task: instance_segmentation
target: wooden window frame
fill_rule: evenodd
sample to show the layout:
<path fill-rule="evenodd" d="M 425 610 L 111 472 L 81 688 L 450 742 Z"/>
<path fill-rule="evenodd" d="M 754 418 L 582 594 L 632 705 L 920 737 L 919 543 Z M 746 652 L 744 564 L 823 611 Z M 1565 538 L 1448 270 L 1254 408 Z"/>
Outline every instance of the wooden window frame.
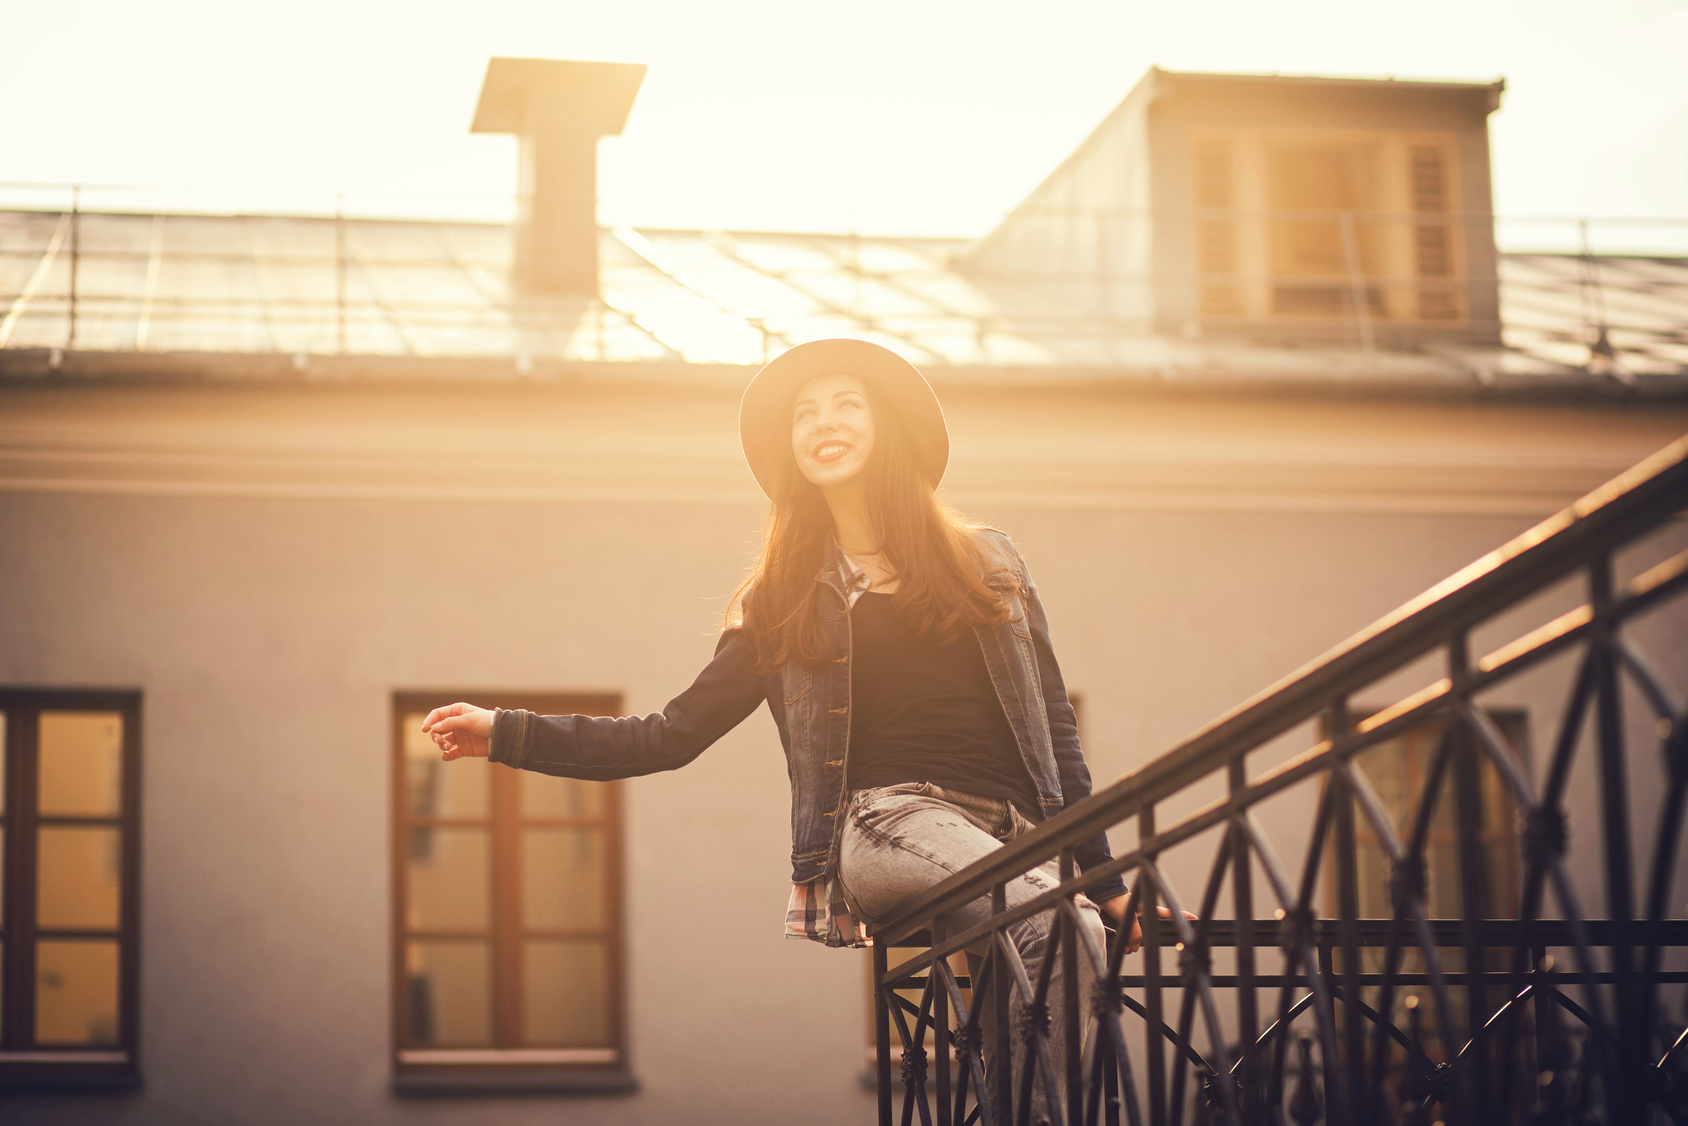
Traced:
<path fill-rule="evenodd" d="M 1197 280 L 1194 300 L 1204 322 L 1216 325 L 1254 325 L 1292 332 L 1300 328 L 1316 330 L 1347 323 L 1354 313 L 1282 312 L 1274 308 L 1274 290 L 1282 279 L 1273 269 L 1271 244 L 1273 226 L 1267 179 L 1271 151 L 1286 147 L 1338 145 L 1374 148 L 1379 228 L 1373 232 L 1376 272 L 1365 271 L 1368 313 L 1378 329 L 1464 328 L 1470 324 L 1469 271 L 1465 244 L 1472 217 L 1464 214 L 1460 139 L 1452 132 L 1382 126 L 1369 128 L 1262 126 L 1197 128 L 1190 133 L 1187 159 L 1191 202 L 1191 255 L 1199 255 L 1203 238 L 1224 238 L 1234 261 L 1235 276 L 1201 274 L 1198 256 L 1191 261 Z M 1411 183 L 1413 149 L 1435 148 L 1442 156 L 1447 210 L 1431 213 L 1414 210 Z M 1225 221 L 1223 208 L 1203 207 L 1197 197 L 1198 162 L 1203 151 L 1220 149 L 1227 153 L 1233 230 L 1220 234 Z M 1445 230 L 1449 270 L 1445 276 L 1421 276 L 1415 242 L 1421 227 Z M 1423 316 L 1422 293 L 1450 294 L 1451 313 L 1430 317 Z M 1233 313 L 1231 296 L 1210 306 L 1202 301 L 1203 286 L 1225 288 L 1241 300 Z M 1344 279 L 1332 279 L 1330 285 L 1347 285 Z"/>
<path fill-rule="evenodd" d="M 1498 878 L 1499 886 L 1485 886 L 1488 911 L 1504 911 L 1508 904 L 1516 903 L 1520 878 L 1512 796 L 1491 766 L 1479 764 L 1478 783 L 1486 821 L 1492 816 L 1494 823 L 1483 825 L 1479 836 L 1486 854 L 1485 870 Z M 1510 741 L 1516 736 L 1515 752 L 1528 758 L 1528 715 L 1526 709 L 1502 706 L 1483 709 Z M 1334 837 L 1328 837 L 1321 881 L 1324 886 L 1326 914 L 1336 916 L 1337 884 Z M 1387 861 L 1374 828 L 1356 807 L 1354 820 L 1356 847 L 1371 851 L 1386 870 Z M 1415 736 L 1427 743 L 1426 758 L 1434 752 L 1434 739 L 1424 736 L 1424 729 L 1449 720 L 1433 718 L 1381 745 Z M 1438 827 L 1432 824 L 1425 846 L 1457 844 L 1457 830 Z M 1411 799 L 1417 801 L 1424 762 L 1420 761 L 1408 792 Z M 1452 803 L 1455 780 L 1451 770 L 1439 798 Z M 1355 718 L 1377 713 L 1381 708 L 1356 708 Z M 1411 823 L 1395 826 L 1403 840 L 1410 834 Z M 1427 878 L 1436 879 L 1430 855 L 1425 857 Z M 1324 715 L 1320 717 L 1320 739 L 1329 739 Z M 1372 893 L 1386 902 L 1388 892 L 1373 888 Z M 1458 872 L 1441 874 L 1443 879 L 1459 880 Z M 1376 747 L 1358 753 L 1364 755 Z"/>
<path fill-rule="evenodd" d="M 5 714 L 4 773 L 4 880 L 0 933 L 4 940 L 0 971 L 3 976 L 3 1000 L 0 1004 L 0 1092 L 125 1092 L 139 1087 L 140 757 L 141 693 L 137 690 L 0 688 L 0 708 Z M 118 1044 L 86 1048 L 35 1044 L 35 944 L 39 937 L 116 939 L 119 945 Z M 43 824 L 108 825 L 119 829 L 121 845 L 118 928 L 114 931 L 38 927 L 36 923 L 37 829 Z M 123 722 L 119 812 L 115 817 L 38 815 L 38 737 L 41 712 L 118 712 Z"/>
<path fill-rule="evenodd" d="M 390 1020 L 392 1087 L 395 1094 L 409 1096 L 508 1094 L 625 1094 L 639 1089 L 630 1067 L 626 1029 L 626 981 L 621 794 L 619 782 L 602 783 L 606 894 L 604 937 L 607 956 L 609 1048 L 536 1048 L 519 1046 L 519 1004 L 522 931 L 519 853 L 522 828 L 518 772 L 490 763 L 488 816 L 492 1026 L 494 1042 L 509 1045 L 483 1048 L 420 1048 L 406 1045 L 406 909 L 409 833 L 415 822 L 408 809 L 403 716 L 468 699 L 483 707 L 527 710 L 542 714 L 620 715 L 620 694 L 456 690 L 393 692 L 390 707 L 390 971 Z"/>

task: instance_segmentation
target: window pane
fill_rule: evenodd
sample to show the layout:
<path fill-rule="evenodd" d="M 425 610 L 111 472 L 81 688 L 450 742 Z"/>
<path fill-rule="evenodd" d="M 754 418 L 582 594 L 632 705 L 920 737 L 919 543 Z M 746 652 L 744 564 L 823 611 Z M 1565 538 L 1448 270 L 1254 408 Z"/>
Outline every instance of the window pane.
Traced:
<path fill-rule="evenodd" d="M 122 714 L 116 713 L 72 712 L 42 712 L 39 717 L 38 737 L 39 757 L 39 812 L 44 815 L 65 814 L 117 815 L 121 807 Z"/>
<path fill-rule="evenodd" d="M 412 928 L 447 928 L 486 929 L 489 915 L 489 850 L 487 830 L 455 828 L 417 828 L 410 835 L 407 925 Z"/>
<path fill-rule="evenodd" d="M 439 750 L 430 737 L 421 732 L 420 726 L 427 712 L 413 712 L 402 716 L 408 813 L 416 817 L 486 817 L 488 812 L 489 763 L 482 759 L 461 759 L 448 763 L 441 759 Z"/>
<path fill-rule="evenodd" d="M 119 924 L 119 897 L 121 862 L 121 838 L 119 829 L 96 827 L 42 827 L 38 832 L 38 926 L 45 928 L 116 928 Z"/>
<path fill-rule="evenodd" d="M 532 941 L 524 943 L 523 1038 L 530 1045 L 594 1046 L 609 1042 L 608 963 L 602 943 L 582 942 Z"/>
<path fill-rule="evenodd" d="M 1383 848 L 1374 844 L 1362 844 L 1357 847 L 1357 881 L 1360 918 L 1387 918 L 1393 915 L 1388 889 L 1388 866 Z"/>
<path fill-rule="evenodd" d="M 549 776 L 532 771 L 521 771 L 521 809 L 523 816 L 531 818 L 570 817 L 594 817 L 603 815 L 603 783 Z"/>
<path fill-rule="evenodd" d="M 119 945 L 114 941 L 59 941 L 38 941 L 36 948 L 36 1042 L 45 1045 L 112 1045 L 119 1042 Z"/>
<path fill-rule="evenodd" d="M 604 861 L 601 830 L 593 829 L 528 829 L 523 832 L 524 850 L 522 876 L 525 926 L 530 929 L 552 928 L 599 927 L 604 924 Z"/>
<path fill-rule="evenodd" d="M 1456 785 L 1451 761 L 1448 769 L 1444 770 L 1432 809 L 1431 826 L 1434 831 L 1451 832 L 1456 829 L 1457 802 L 1454 791 Z"/>
<path fill-rule="evenodd" d="M 490 1043 L 490 958 L 487 944 L 476 942 L 410 942 L 406 949 L 405 1027 L 407 1043 L 420 1046 L 476 1046 Z"/>
<path fill-rule="evenodd" d="M 1389 740 L 1362 753 L 1358 759 L 1365 776 L 1371 784 L 1397 833 L 1401 833 L 1407 822 L 1406 812 L 1412 803 L 1406 793 L 1406 758 L 1401 740 Z M 1373 832 L 1370 822 L 1360 814 L 1362 831 Z"/>
<path fill-rule="evenodd" d="M 1433 918 L 1456 919 L 1463 917 L 1460 883 L 1460 865 L 1457 845 L 1453 843 L 1432 843 L 1426 847 L 1429 866 L 1429 909 Z"/>

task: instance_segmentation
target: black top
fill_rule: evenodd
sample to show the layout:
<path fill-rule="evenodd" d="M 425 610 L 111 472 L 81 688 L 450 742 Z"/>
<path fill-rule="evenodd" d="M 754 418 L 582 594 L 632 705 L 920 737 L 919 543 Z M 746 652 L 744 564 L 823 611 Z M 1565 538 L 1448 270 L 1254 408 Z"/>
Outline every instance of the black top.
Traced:
<path fill-rule="evenodd" d="M 1037 794 L 990 676 L 978 641 L 971 628 L 949 645 L 921 638 L 890 611 L 891 595 L 869 591 L 861 595 L 851 612 L 853 643 L 848 775 L 851 789 L 924 781 L 975 795 L 1009 799 L 1033 821 L 1042 820 Z"/>

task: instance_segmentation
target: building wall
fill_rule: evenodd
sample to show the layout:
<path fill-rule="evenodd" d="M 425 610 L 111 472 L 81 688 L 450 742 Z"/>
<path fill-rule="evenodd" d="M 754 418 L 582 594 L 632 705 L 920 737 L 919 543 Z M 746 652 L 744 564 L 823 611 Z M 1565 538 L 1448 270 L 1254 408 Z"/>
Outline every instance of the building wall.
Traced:
<path fill-rule="evenodd" d="M 862 955 L 786 941 L 780 933 L 788 873 L 788 791 L 773 724 L 760 712 L 684 771 L 629 781 L 626 824 L 631 1062 L 644 1090 L 629 1098 L 398 1100 L 388 1094 L 388 713 L 393 690 L 440 688 L 620 691 L 633 712 L 658 710 L 708 659 L 722 607 L 758 541 L 758 501 L 733 443 L 731 395 L 562 387 L 465 391 L 307 389 L 6 392 L 0 412 L 0 684 L 137 687 L 144 692 L 142 1091 L 131 1096 L 15 1099 L 4 1114 L 15 1122 L 543 1122 L 864 1121 Z M 1688 427 L 1688 411 L 1154 397 L 1118 392 L 992 393 L 946 391 L 956 443 L 951 482 L 956 502 L 1016 535 L 1040 585 L 1069 684 L 1082 695 L 1088 754 L 1099 782 L 1117 777 L 1534 521 Z M 1302 850 L 1309 796 L 1293 790 L 1268 811 L 1268 829 L 1290 860 Z M 1678 686 L 1688 677 L 1679 610 L 1649 638 Z M 1518 695 L 1540 733 L 1556 723 L 1550 676 Z M 1193 850 L 1168 865 L 1195 899 L 1205 867 Z M 1572 595 L 1560 590 L 1516 618 L 1547 615 Z"/>

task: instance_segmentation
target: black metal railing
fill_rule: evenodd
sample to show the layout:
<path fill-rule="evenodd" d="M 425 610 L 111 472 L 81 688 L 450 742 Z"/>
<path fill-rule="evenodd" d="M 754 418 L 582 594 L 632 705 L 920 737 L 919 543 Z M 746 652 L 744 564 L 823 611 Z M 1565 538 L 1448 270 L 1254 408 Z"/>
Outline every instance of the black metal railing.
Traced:
<path fill-rule="evenodd" d="M 1688 722 L 1677 678 L 1687 678 L 1688 436 L 1474 564 L 1145 766 L 914 900 L 876 931 L 874 957 L 879 1121 L 948 1125 L 1032 1120 L 1032 1084 L 1047 1090 L 1049 1123 L 1614 1123 L 1688 1123 L 1688 1015 L 1684 1015 L 1683 821 L 1688 797 Z M 1104 948 L 1081 923 L 1081 892 L 1123 872 L 1144 926 L 1139 956 L 1115 934 Z M 1489 711 L 1498 691 L 1529 700 L 1552 732 L 1539 763 Z M 1062 951 L 1030 976 L 1006 928 L 1038 912 L 1052 912 L 1047 949 Z M 1076 875 L 1070 850 L 1099 829 L 1134 830 L 1137 838 L 1109 865 Z M 1009 910 L 1004 890 L 1019 874 L 1058 858 L 1061 885 Z M 1411 775 L 1385 770 L 1404 737 L 1429 725 L 1435 734 Z M 1354 705 L 1357 698 L 1440 672 L 1434 682 L 1378 711 Z M 955 934 L 945 912 L 982 898 L 996 905 L 988 922 Z M 1048 1012 L 1067 1021 L 1066 1059 L 1051 1056 Z M 1034 1017 L 1011 1029 L 1004 980 Z M 1103 984 L 1079 997 L 1080 957 Z M 1484 827 L 1510 811 L 1516 828 L 1492 840 Z M 1665 665 L 1655 665 L 1640 643 L 1663 638 Z M 891 1074 L 900 1054 L 903 1089 L 900 1116 Z M 958 973 L 949 958 L 965 949 L 975 973 Z M 890 947 L 921 948 L 892 968 Z M 1283 857 L 1290 838 L 1303 854 L 1298 869 Z M 1202 882 L 1192 896 L 1179 875 L 1186 869 Z"/>

